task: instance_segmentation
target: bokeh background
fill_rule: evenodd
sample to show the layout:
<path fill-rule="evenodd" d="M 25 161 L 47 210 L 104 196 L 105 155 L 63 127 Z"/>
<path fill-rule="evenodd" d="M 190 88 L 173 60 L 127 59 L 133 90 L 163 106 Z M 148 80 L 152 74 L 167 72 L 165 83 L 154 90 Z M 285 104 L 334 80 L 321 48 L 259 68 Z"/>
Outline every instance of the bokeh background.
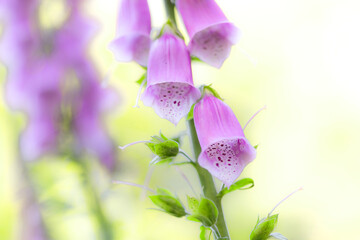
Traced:
<path fill-rule="evenodd" d="M 301 185 L 304 189 L 281 205 L 276 211 L 280 213 L 277 231 L 292 240 L 320 240 L 360 239 L 357 228 L 360 224 L 360 155 L 358 150 L 360 145 L 360 27 L 360 2 L 352 0 L 295 0 L 291 1 L 279 0 L 224 0 L 217 1 L 229 19 L 242 30 L 243 36 L 239 44 L 233 48 L 231 55 L 220 70 L 201 63 L 193 63 L 193 72 L 196 85 L 212 83 L 237 115 L 241 124 L 245 124 L 252 114 L 265 105 L 267 109 L 252 121 L 245 133 L 252 144 L 259 144 L 257 159 L 243 171 L 242 177 L 252 177 L 255 182 L 255 188 L 245 191 L 235 192 L 225 197 L 223 202 L 225 214 L 232 239 L 247 239 L 258 217 L 264 217 L 279 200 Z M 92 194 L 97 194 L 116 239 L 134 240 L 171 239 L 175 240 L 198 239 L 199 225 L 184 219 L 179 219 L 148 209 L 154 207 L 141 189 L 123 185 L 113 185 L 110 180 L 121 180 L 140 184 L 144 183 L 152 156 L 149 150 L 143 145 L 134 146 L 118 154 L 118 168 L 111 176 L 93 159 L 87 159 L 90 166 L 89 175 L 92 186 L 87 185 L 80 165 L 63 157 L 45 157 L 38 161 L 23 164 L 18 160 L 19 151 L 18 147 L 19 135 L 26 126 L 26 115 L 11 110 L 5 101 L 4 90 L 7 72 L 5 67 L 0 65 L 0 239 L 21 239 L 21 231 L 31 228 L 30 221 L 26 222 L 23 209 L 27 207 L 25 199 L 30 184 L 41 209 L 44 222 L 53 239 L 101 239 L 101 227 L 92 208 Z M 123 145 L 134 141 L 147 139 L 160 131 L 171 136 L 187 129 L 184 120 L 176 127 L 156 115 L 153 110 L 140 104 L 140 108 L 133 108 L 139 86 L 135 82 L 145 71 L 133 63 L 121 63 L 114 65 L 115 61 L 107 46 L 114 36 L 118 1 L 88 0 L 85 5 L 86 14 L 98 22 L 98 31 L 89 48 L 89 54 L 93 58 L 100 73 L 105 78 L 109 68 L 115 69 L 109 79 L 109 86 L 115 87 L 121 97 L 120 103 L 103 121 L 117 145 Z M 192 192 L 175 168 L 159 165 L 153 171 L 150 188 L 163 187 L 173 190 L 181 197 Z M 40 13 L 42 21 L 50 26 L 63 17 L 62 0 L 44 0 Z M 160 27 L 166 19 L 161 0 L 149 0 L 154 27 Z M 198 178 L 190 167 L 181 167 L 195 188 L 199 190 Z M 184 149 L 189 151 L 188 140 L 184 138 Z"/>

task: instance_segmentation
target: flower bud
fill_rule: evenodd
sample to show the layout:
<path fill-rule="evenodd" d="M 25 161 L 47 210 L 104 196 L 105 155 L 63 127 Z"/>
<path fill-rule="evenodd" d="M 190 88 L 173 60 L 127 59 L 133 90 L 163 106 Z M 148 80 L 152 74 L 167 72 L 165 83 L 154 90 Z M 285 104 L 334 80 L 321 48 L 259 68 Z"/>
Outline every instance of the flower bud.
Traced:
<path fill-rule="evenodd" d="M 149 196 L 150 200 L 156 205 L 162 209 L 162 211 L 163 211 L 173 216 L 178 217 L 182 217 L 186 215 L 186 212 L 182 204 L 178 198 L 168 190 L 159 188 L 157 191 L 160 195 L 155 195 Z"/>
<path fill-rule="evenodd" d="M 174 157 L 179 153 L 179 147 L 178 143 L 172 140 L 166 140 L 162 142 L 151 142 L 147 143 L 147 145 L 155 155 L 156 155 L 161 159 L 166 159 Z"/>
<path fill-rule="evenodd" d="M 266 240 L 270 238 L 270 235 L 273 231 L 277 224 L 278 220 L 278 214 L 275 214 L 262 219 L 259 222 L 259 220 L 251 233 L 250 238 L 250 240 Z"/>

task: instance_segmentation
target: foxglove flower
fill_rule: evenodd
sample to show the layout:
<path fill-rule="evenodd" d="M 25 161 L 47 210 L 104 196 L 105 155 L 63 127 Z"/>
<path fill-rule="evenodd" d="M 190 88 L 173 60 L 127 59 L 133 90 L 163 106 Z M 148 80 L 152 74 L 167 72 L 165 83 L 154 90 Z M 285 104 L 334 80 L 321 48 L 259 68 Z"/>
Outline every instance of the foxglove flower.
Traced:
<path fill-rule="evenodd" d="M 116 99 L 115 93 L 108 88 L 101 88 L 98 75 L 93 64 L 87 57 L 86 51 L 88 43 L 94 31 L 94 24 L 81 14 L 81 1 L 75 0 L 68 0 L 69 12 L 68 17 L 60 27 L 45 34 L 36 22 L 38 0 L 25 1 L 21 0 L 7 0 L 3 7 L 5 20 L 4 33 L 0 42 L 0 56 L 8 68 L 8 79 L 6 89 L 6 98 L 11 107 L 26 112 L 29 120 L 27 126 L 20 139 L 20 147 L 24 160 L 34 160 L 46 154 L 55 153 L 62 150 L 73 151 L 78 154 L 89 152 L 95 155 L 108 169 L 112 170 L 116 160 L 116 154 L 113 142 L 101 122 L 102 115 Z M 73 144 L 63 144 L 63 139 L 73 139 Z M 76 77 L 75 81 L 73 72 Z"/>
<path fill-rule="evenodd" d="M 189 111 L 191 107 L 200 96 L 200 91 L 194 87 L 191 69 L 191 62 L 189 54 L 184 41 L 171 33 L 166 32 L 158 39 L 154 42 L 150 50 L 147 77 L 147 86 L 142 96 L 142 100 L 145 105 L 153 107 L 155 111 L 159 116 L 168 120 L 176 125 Z"/>
<path fill-rule="evenodd" d="M 191 55 L 195 56 L 207 63 L 215 67 L 220 68 L 225 60 L 229 56 L 232 45 L 238 42 L 240 35 L 239 29 L 232 24 L 228 20 L 214 0 L 176 0 L 176 6 L 182 18 L 190 38 L 189 48 Z"/>
<path fill-rule="evenodd" d="M 214 96 L 207 95 L 194 107 L 194 119 L 195 125 L 202 151 L 198 159 L 199 164 L 204 168 L 208 170 L 211 174 L 219 179 L 228 187 L 239 177 L 245 166 L 255 158 L 256 152 L 254 148 L 245 137 L 242 128 L 230 107 Z"/>
<path fill-rule="evenodd" d="M 141 65 L 146 66 L 147 64 L 149 50 L 151 42 L 150 38 L 151 24 L 151 19 L 147 0 L 123 0 L 121 1 L 117 23 L 118 24 L 117 28 L 116 39 L 110 43 L 109 49 L 115 54 L 116 61 L 124 62 L 135 61 Z"/>

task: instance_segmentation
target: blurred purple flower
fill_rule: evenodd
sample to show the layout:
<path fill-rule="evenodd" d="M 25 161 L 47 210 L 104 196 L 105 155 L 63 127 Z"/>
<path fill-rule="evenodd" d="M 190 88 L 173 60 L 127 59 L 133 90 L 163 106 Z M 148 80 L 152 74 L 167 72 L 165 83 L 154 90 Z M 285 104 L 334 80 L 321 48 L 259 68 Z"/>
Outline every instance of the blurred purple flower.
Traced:
<path fill-rule="evenodd" d="M 228 187 L 239 177 L 246 165 L 253 161 L 256 155 L 256 151 L 254 148 L 245 137 L 242 128 L 230 107 L 217 98 L 211 95 L 206 95 L 200 102 L 195 105 L 194 112 L 194 119 L 195 125 L 202 151 L 198 158 L 199 164 L 210 172 L 211 174 L 219 179 Z"/>
<path fill-rule="evenodd" d="M 95 29 L 95 24 L 81 15 L 81 0 L 68 0 L 69 12 L 68 17 L 61 27 L 45 32 L 36 23 L 36 17 L 37 1 L 10 0 L 1 6 L 2 12 L 6 12 L 4 33 L 0 43 L 0 48 L 3 52 L 0 56 L 8 68 L 8 79 L 6 89 L 7 102 L 14 108 L 25 112 L 28 116 L 28 124 L 20 140 L 21 151 L 25 160 L 33 160 L 39 158 L 45 154 L 57 152 L 65 134 L 70 135 L 75 143 L 75 149 L 70 149 L 78 153 L 90 152 L 98 157 L 101 162 L 110 170 L 114 167 L 116 155 L 114 145 L 101 123 L 101 115 L 117 100 L 116 95 L 111 89 L 103 89 L 100 84 L 98 75 L 93 64 L 88 58 L 86 50 Z M 70 116 L 64 116 L 63 107 L 71 110 Z M 69 82 L 73 89 L 66 86 Z M 69 125 L 64 128 L 64 123 Z M 78 85 L 74 84 L 77 80 Z"/>
<path fill-rule="evenodd" d="M 114 53 L 117 61 L 124 62 L 135 61 L 141 65 L 146 66 L 151 42 L 150 38 L 151 24 L 151 19 L 147 0 L 122 0 L 120 6 L 117 22 L 117 31 L 115 40 L 112 41 L 109 46 L 110 50 Z"/>
<path fill-rule="evenodd" d="M 176 6 L 182 18 L 190 38 L 189 48 L 191 55 L 195 56 L 207 63 L 215 67 L 220 68 L 225 60 L 229 56 L 232 45 L 236 44 L 240 37 L 240 30 L 232 24 L 228 20 L 214 0 L 176 0 Z"/>
<path fill-rule="evenodd" d="M 113 108 L 118 99 L 117 93 L 109 88 L 102 88 L 97 79 L 97 75 L 91 63 L 87 61 L 83 61 L 78 64 L 76 72 L 82 86 L 76 94 L 73 104 L 73 124 L 72 128 L 74 133 L 75 141 L 78 148 L 93 154 L 99 159 L 101 160 L 102 164 L 111 170 L 115 166 L 116 158 L 116 149 L 102 124 L 101 117 L 104 112 Z"/>
<path fill-rule="evenodd" d="M 191 69 L 191 62 L 189 53 L 183 40 L 172 34 L 166 32 L 152 44 L 149 56 L 149 62 L 147 76 L 147 86 L 142 96 L 142 100 L 145 105 L 152 107 L 159 116 L 168 120 L 176 125 L 189 111 L 191 107 L 200 96 L 201 94 L 199 90 L 194 87 Z"/>
<path fill-rule="evenodd" d="M 27 127 L 22 135 L 20 142 L 20 146 L 24 160 L 35 160 L 45 154 L 54 152 L 57 148 L 60 129 L 59 129 L 61 98 L 60 82 L 63 75 L 62 69 L 60 69 L 50 61 L 45 64 L 44 62 L 40 61 L 30 65 L 30 68 L 23 72 L 18 81 L 22 86 L 12 91 L 8 87 L 8 94 L 14 99 L 18 99 L 19 103 L 28 116 L 28 123 Z M 26 78 L 26 82 L 22 80 Z"/>

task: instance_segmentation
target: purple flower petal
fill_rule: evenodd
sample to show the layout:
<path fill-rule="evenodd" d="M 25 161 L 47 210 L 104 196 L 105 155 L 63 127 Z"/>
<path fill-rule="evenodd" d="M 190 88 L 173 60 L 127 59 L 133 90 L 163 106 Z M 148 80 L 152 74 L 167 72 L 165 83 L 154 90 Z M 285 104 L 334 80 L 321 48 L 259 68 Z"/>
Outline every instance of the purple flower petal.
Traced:
<path fill-rule="evenodd" d="M 196 105 L 194 109 L 194 117 L 195 125 L 202 151 L 198 160 L 200 165 L 209 171 L 214 176 L 221 180 L 228 187 L 239 177 L 245 166 L 255 158 L 256 152 L 245 137 L 242 129 L 236 117 L 229 106 L 213 96 L 207 95 L 198 103 Z"/>
<path fill-rule="evenodd" d="M 168 120 L 176 125 L 183 117 L 187 115 L 191 107 L 196 101 L 200 97 L 199 90 L 191 85 L 186 83 L 172 82 L 166 82 L 149 86 L 142 96 L 142 99 L 145 105 L 153 107 L 155 111 L 160 117 Z"/>
<path fill-rule="evenodd" d="M 232 45 L 236 43 L 240 35 L 239 30 L 231 23 L 224 23 L 216 24 L 196 33 L 189 43 L 189 50 L 191 54 L 197 57 L 210 65 L 215 67 L 220 68 L 226 59 L 229 57 Z"/>
<path fill-rule="evenodd" d="M 240 30 L 230 23 L 214 0 L 177 0 L 176 5 L 183 20 L 185 26 L 190 37 L 189 49 L 191 54 L 192 55 L 197 57 L 203 61 L 215 67 L 220 68 L 223 63 L 229 55 L 231 48 L 239 39 L 240 35 Z"/>
<path fill-rule="evenodd" d="M 151 42 L 150 37 L 145 35 L 139 34 L 128 35 L 122 36 L 116 39 L 110 43 L 109 48 L 114 54 L 117 61 L 122 62 L 126 62 L 135 61 L 141 65 L 146 67 L 148 60 L 148 56 Z"/>

